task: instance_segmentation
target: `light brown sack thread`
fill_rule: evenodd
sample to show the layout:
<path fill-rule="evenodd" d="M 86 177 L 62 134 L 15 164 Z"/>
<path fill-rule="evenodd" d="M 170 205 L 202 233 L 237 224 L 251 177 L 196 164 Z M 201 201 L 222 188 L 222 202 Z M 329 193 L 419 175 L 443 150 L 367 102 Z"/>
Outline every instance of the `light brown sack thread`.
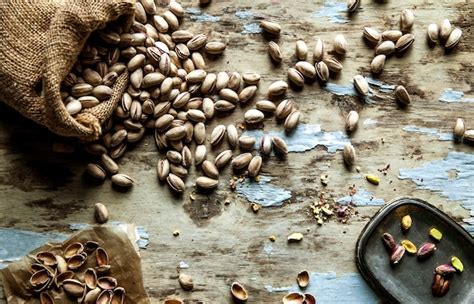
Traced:
<path fill-rule="evenodd" d="M 114 20 L 123 15 L 131 17 L 134 11 L 134 0 L 37 0 L 33 1 L 23 0 L 4 0 L 0 5 L 0 60 L 0 99 L 26 117 L 45 126 L 57 134 L 89 141 L 97 139 L 101 132 L 100 126 L 113 112 L 126 86 L 128 76 L 126 72 L 119 77 L 113 87 L 114 93 L 110 99 L 78 115 L 76 119 L 67 112 L 60 96 L 60 84 L 71 69 L 90 34 L 106 22 Z"/>

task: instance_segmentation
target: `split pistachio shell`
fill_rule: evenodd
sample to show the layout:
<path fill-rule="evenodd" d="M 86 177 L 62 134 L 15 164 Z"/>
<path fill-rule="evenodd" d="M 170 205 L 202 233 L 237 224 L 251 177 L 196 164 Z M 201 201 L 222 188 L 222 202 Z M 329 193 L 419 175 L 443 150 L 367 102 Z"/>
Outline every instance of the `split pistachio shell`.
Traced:
<path fill-rule="evenodd" d="M 335 73 L 339 73 L 343 68 L 342 64 L 336 59 L 332 57 L 328 57 L 323 60 L 324 62 L 327 66 L 330 71 Z"/>
<path fill-rule="evenodd" d="M 30 278 L 30 284 L 34 287 L 42 286 L 43 285 L 47 283 L 51 278 L 47 270 L 45 268 L 34 273 Z"/>
<path fill-rule="evenodd" d="M 301 114 L 301 112 L 299 111 L 293 111 L 287 116 L 284 123 L 284 127 L 286 131 L 290 131 L 294 130 L 297 126 L 299 122 Z"/>
<path fill-rule="evenodd" d="M 121 287 L 118 287 L 113 290 L 113 295 L 110 304 L 123 304 L 125 300 L 125 289 Z"/>
<path fill-rule="evenodd" d="M 111 290 L 103 290 L 99 295 L 96 301 L 96 304 L 110 304 L 111 301 L 113 296 L 113 291 Z"/>
<path fill-rule="evenodd" d="M 54 278 L 54 283 L 57 288 L 60 288 L 65 280 L 74 278 L 75 274 L 73 271 L 66 271 L 61 273 Z"/>
<path fill-rule="evenodd" d="M 308 271 L 301 271 L 297 276 L 297 282 L 299 287 L 301 288 L 305 288 L 309 285 L 310 277 Z"/>
<path fill-rule="evenodd" d="M 257 91 L 257 86 L 253 85 L 245 88 L 239 93 L 238 97 L 240 102 L 243 103 L 244 103 L 252 99 L 255 95 Z"/>
<path fill-rule="evenodd" d="M 86 261 L 87 256 L 85 256 L 81 254 L 77 254 L 69 258 L 67 262 L 68 266 L 68 268 L 72 270 L 76 270 L 80 268 Z"/>
<path fill-rule="evenodd" d="M 40 304 L 53 304 L 55 303 L 54 299 L 50 294 L 43 292 L 40 295 Z"/>
<path fill-rule="evenodd" d="M 304 304 L 305 297 L 304 294 L 302 294 L 298 292 L 292 292 L 283 297 L 282 301 L 283 303 L 284 304 Z"/>
<path fill-rule="evenodd" d="M 108 276 L 104 276 L 106 277 L 102 277 L 98 278 L 97 283 L 97 284 L 101 289 L 106 290 L 111 290 L 117 287 L 117 281 L 115 278 Z"/>
<path fill-rule="evenodd" d="M 225 136 L 226 131 L 226 127 L 223 125 L 219 125 L 215 127 L 211 134 L 211 139 L 210 141 L 211 145 L 216 146 L 220 144 Z"/>
<path fill-rule="evenodd" d="M 162 303 L 165 304 L 184 304 L 184 302 L 180 299 L 164 299 L 166 300 Z M 211 0 L 207 0 L 205 1 L 209 1 Z"/>
<path fill-rule="evenodd" d="M 355 163 L 356 153 L 354 147 L 349 143 L 345 145 L 343 151 L 343 158 L 346 165 L 351 166 Z"/>
<path fill-rule="evenodd" d="M 461 140 L 464 135 L 466 129 L 465 126 L 464 120 L 461 118 L 457 118 L 456 121 L 453 131 L 453 135 L 456 140 Z"/>
<path fill-rule="evenodd" d="M 296 70 L 300 72 L 303 76 L 309 79 L 314 79 L 316 76 L 316 68 L 310 63 L 306 61 L 298 61 L 295 66 Z"/>
<path fill-rule="evenodd" d="M 360 6 L 361 0 L 348 0 L 347 3 L 347 8 L 350 13 L 355 12 Z"/>
<path fill-rule="evenodd" d="M 64 258 L 68 259 L 76 255 L 77 255 L 81 254 L 84 250 L 84 248 L 83 244 L 78 242 L 74 242 L 67 246 L 63 253 Z"/>
<path fill-rule="evenodd" d="M 316 304 L 316 298 L 311 294 L 306 293 L 305 296 L 305 300 L 304 304 Z"/>
<path fill-rule="evenodd" d="M 272 148 L 272 140 L 270 136 L 268 135 L 263 135 L 260 141 L 260 145 L 259 149 L 261 154 L 266 156 L 270 155 Z"/>
<path fill-rule="evenodd" d="M 43 252 L 38 252 L 36 255 L 36 259 L 41 263 L 47 266 L 54 266 L 58 264 L 56 257 L 53 253 L 45 251 L 41 251 Z"/>
<path fill-rule="evenodd" d="M 233 282 L 231 286 L 231 293 L 234 298 L 239 301 L 246 301 L 248 298 L 248 293 L 244 286 L 241 284 L 237 282 Z"/>
<path fill-rule="evenodd" d="M 324 61 L 319 61 L 321 62 L 316 63 L 315 67 L 316 69 L 316 73 L 320 81 L 325 82 L 329 80 L 330 75 L 330 71 L 327 65 Z"/>
<path fill-rule="evenodd" d="M 215 164 L 218 169 L 222 168 L 232 159 L 233 155 L 232 151 L 230 150 L 225 150 L 220 153 L 217 156 L 215 160 Z"/>
<path fill-rule="evenodd" d="M 167 178 L 167 182 L 170 188 L 174 191 L 179 194 L 184 192 L 185 188 L 185 185 L 183 180 L 178 176 L 174 173 L 170 173 Z"/>
<path fill-rule="evenodd" d="M 109 265 L 109 257 L 106 250 L 104 248 L 100 247 L 99 246 L 96 250 L 95 257 L 96 255 L 96 262 L 99 267 L 101 266 L 108 265 Z"/>
<path fill-rule="evenodd" d="M 380 178 L 374 175 L 368 174 L 370 175 L 366 175 L 366 180 L 375 185 L 378 185 L 380 182 Z"/>
<path fill-rule="evenodd" d="M 359 94 L 363 96 L 367 96 L 369 92 L 369 86 L 365 78 L 361 75 L 356 75 L 353 80 L 354 84 L 354 86 Z"/>
<path fill-rule="evenodd" d="M 86 304 L 95 304 L 98 298 L 102 291 L 99 287 L 96 288 L 92 290 L 88 291 L 85 297 L 84 302 Z"/>
<path fill-rule="evenodd" d="M 84 282 L 87 287 L 92 290 L 93 288 L 94 290 L 97 286 L 97 275 L 96 271 L 92 268 L 88 268 L 84 274 Z"/>

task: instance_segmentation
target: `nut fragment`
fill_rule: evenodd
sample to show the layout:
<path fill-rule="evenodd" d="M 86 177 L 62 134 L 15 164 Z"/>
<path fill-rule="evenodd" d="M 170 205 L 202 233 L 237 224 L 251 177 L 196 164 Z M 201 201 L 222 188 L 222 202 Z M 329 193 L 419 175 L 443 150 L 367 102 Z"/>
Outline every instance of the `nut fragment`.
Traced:
<path fill-rule="evenodd" d="M 401 221 L 401 225 L 402 229 L 406 231 L 410 229 L 412 225 L 412 219 L 410 215 L 406 215 L 402 217 Z"/>
<path fill-rule="evenodd" d="M 194 284 L 193 279 L 190 275 L 182 273 L 179 274 L 178 280 L 180 285 L 184 290 L 189 291 L 193 289 L 194 288 Z"/>
<path fill-rule="evenodd" d="M 389 252 L 390 253 L 391 253 L 396 249 L 397 245 L 394 238 L 391 234 L 387 233 L 385 233 L 382 235 L 382 239 L 383 241 L 385 246 Z"/>
<path fill-rule="evenodd" d="M 304 237 L 303 234 L 299 233 L 293 233 L 289 235 L 287 239 L 288 239 L 288 242 L 300 242 L 303 238 Z"/>
<path fill-rule="evenodd" d="M 435 268 L 435 272 L 443 276 L 447 276 L 448 275 L 456 272 L 456 269 L 452 266 L 448 264 L 443 264 L 441 265 L 440 265 Z"/>
<path fill-rule="evenodd" d="M 380 178 L 374 175 L 369 175 L 371 174 L 367 175 L 366 176 L 366 180 L 375 185 L 378 185 L 380 182 Z"/>
<path fill-rule="evenodd" d="M 436 273 L 433 278 L 433 282 L 431 287 L 433 295 L 437 297 L 442 297 L 448 293 L 450 284 L 449 285 L 449 280 L 445 279 L 442 275 Z"/>

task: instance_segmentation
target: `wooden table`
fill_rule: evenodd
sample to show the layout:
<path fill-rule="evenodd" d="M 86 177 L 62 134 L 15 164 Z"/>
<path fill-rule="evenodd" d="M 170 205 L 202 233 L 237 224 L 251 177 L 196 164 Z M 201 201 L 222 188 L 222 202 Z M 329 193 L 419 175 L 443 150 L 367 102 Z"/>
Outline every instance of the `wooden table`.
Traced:
<path fill-rule="evenodd" d="M 209 64 L 211 71 L 259 72 L 262 76 L 258 99 L 264 98 L 267 86 L 273 81 L 286 78 L 287 67 L 296 63 L 294 55 L 295 40 L 304 39 L 313 49 L 315 37 L 323 38 L 329 50 L 336 33 L 343 33 L 348 41 L 348 51 L 342 72 L 332 83 L 350 87 L 353 75 L 360 74 L 370 76 L 369 65 L 374 53 L 362 40 L 363 26 L 373 26 L 380 31 L 399 28 L 399 11 L 405 8 L 413 9 L 416 15 L 413 32 L 417 40 L 404 56 L 390 58 L 378 80 L 393 85 L 403 84 L 412 96 L 412 104 L 404 110 L 396 105 L 391 92 L 383 92 L 374 87 L 374 104 L 368 104 L 353 96 L 338 96 L 322 89 L 318 83 L 306 86 L 302 91 L 289 93 L 303 113 L 302 124 L 320 125 L 324 132 L 344 131 L 344 118 L 349 110 L 356 109 L 361 117 L 358 130 L 349 137 L 357 151 L 360 174 L 343 166 L 341 151 L 330 153 L 322 145 L 303 153 L 290 153 L 284 162 L 274 158 L 264 164 L 262 176 L 272 177 L 271 184 L 291 191 L 291 199 L 281 207 L 263 208 L 255 215 L 246 199 L 229 190 L 230 168 L 220 177 L 220 189 L 209 196 L 197 195 L 194 201 L 190 199 L 195 174 L 194 169 L 187 181 L 189 191 L 179 199 L 173 196 L 166 187 L 158 183 L 154 167 L 159 157 L 152 136 L 148 136 L 120 160 L 121 171 L 129 174 L 137 181 L 132 190 L 124 193 L 115 191 L 107 180 L 103 185 L 91 185 L 81 177 L 85 164 L 93 160 L 80 153 L 72 155 L 52 152 L 52 147 L 57 138 L 2 105 L 0 112 L 0 189 L 2 193 L 0 213 L 0 226 L 26 230 L 70 232 L 69 223 L 93 223 L 93 205 L 99 201 L 108 206 L 112 220 L 137 224 L 146 228 L 150 235 L 150 243 L 147 249 L 141 251 L 145 285 L 154 304 L 171 295 L 214 303 L 230 302 L 229 286 L 236 279 L 248 288 L 251 303 L 278 303 L 285 292 L 269 292 L 264 286 L 280 287 L 294 285 L 296 273 L 304 269 L 314 273 L 335 272 L 337 277 L 357 272 L 354 260 L 354 247 L 360 231 L 380 206 L 358 206 L 357 213 L 344 225 L 335 216 L 319 227 L 308 207 L 322 196 L 337 199 L 348 196 L 352 185 L 387 203 L 400 196 L 415 196 L 440 207 L 459 222 L 469 217 L 471 213 L 461 205 L 473 205 L 473 200 L 450 200 L 438 192 L 419 188 L 412 179 L 399 179 L 400 169 L 421 167 L 429 162 L 442 160 L 455 151 L 472 157 L 473 147 L 439 139 L 436 132 L 450 133 L 456 117 L 464 117 L 469 128 L 474 128 L 473 79 L 473 10 L 468 1 L 363 1 L 363 8 L 350 18 L 344 12 L 328 17 L 332 1 L 302 1 L 226 0 L 216 1 L 207 8 L 190 11 L 193 21 L 186 17 L 183 27 L 227 41 L 228 46 L 224 56 Z M 438 22 L 445 18 L 462 28 L 464 37 L 458 47 L 448 54 L 439 45 L 430 49 L 426 42 L 426 29 L 429 23 Z M 267 17 L 280 23 L 283 30 L 279 40 L 284 56 L 282 66 L 272 66 L 266 52 L 266 41 L 261 34 L 243 34 L 244 28 L 252 30 L 259 19 Z M 195 288 L 192 293 L 181 290 L 177 281 L 177 265 L 183 260 L 191 267 L 183 270 L 194 277 Z M 344 293 L 328 289 L 315 296 L 329 300 L 321 302 L 361 302 L 357 295 L 349 300 Z M 447 87 L 465 93 L 464 102 L 440 102 L 439 98 Z M 212 125 L 240 122 L 243 116 L 239 107 L 231 116 L 212 121 Z M 304 233 L 304 240 L 297 244 L 288 244 L 286 237 L 292 232 Z M 379 175 L 382 180 L 379 186 L 369 184 L 363 177 L 367 173 Z M 448 178 L 474 185 L 472 177 L 457 176 L 455 169 Z M 270 117 L 265 123 L 265 130 L 282 130 Z M 329 175 L 329 185 L 323 186 L 320 181 L 321 174 Z M 431 129 L 408 132 L 407 125 Z M 386 176 L 377 171 L 390 165 Z M 271 235 L 277 236 L 274 244 L 268 240 Z M 178 237 L 172 236 L 175 230 L 181 231 Z"/>

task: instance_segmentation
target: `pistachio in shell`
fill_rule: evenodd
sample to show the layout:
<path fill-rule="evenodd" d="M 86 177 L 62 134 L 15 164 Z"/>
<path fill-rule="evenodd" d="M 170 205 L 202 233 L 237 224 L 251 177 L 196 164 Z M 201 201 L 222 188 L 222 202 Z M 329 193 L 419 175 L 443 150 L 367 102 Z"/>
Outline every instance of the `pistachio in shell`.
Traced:
<path fill-rule="evenodd" d="M 193 289 L 194 288 L 194 284 L 193 279 L 190 275 L 183 273 L 181 273 L 178 278 L 179 283 L 182 288 L 187 291 L 189 291 Z"/>
<path fill-rule="evenodd" d="M 125 300 L 125 289 L 121 287 L 118 287 L 113 290 L 113 295 L 110 304 L 123 304 Z"/>
<path fill-rule="evenodd" d="M 84 248 L 83 244 L 82 244 L 78 242 L 73 242 L 75 243 L 72 243 L 64 250 L 63 255 L 65 259 L 68 259 L 83 252 Z"/>
<path fill-rule="evenodd" d="M 298 292 L 293 292 L 288 294 L 282 299 L 282 302 L 285 304 L 303 304 L 305 300 L 305 295 Z"/>
<path fill-rule="evenodd" d="M 67 271 L 67 263 L 65 259 L 61 256 L 60 255 L 56 255 L 55 257 L 57 261 L 57 265 L 56 267 L 59 273 L 63 273 L 63 272 Z"/>
<path fill-rule="evenodd" d="M 101 289 L 108 290 L 112 290 L 117 287 L 117 280 L 114 278 L 109 276 L 105 276 L 105 277 L 98 278 L 97 283 L 97 284 Z"/>
<path fill-rule="evenodd" d="M 40 304 L 54 304 L 55 302 L 52 296 L 49 294 L 45 292 L 42 292 L 40 295 Z"/>
<path fill-rule="evenodd" d="M 73 279 L 67 279 L 63 281 L 63 286 L 62 284 L 64 291 L 69 295 L 78 298 L 83 296 L 85 289 L 85 288 L 84 284 L 77 280 Z"/>
<path fill-rule="evenodd" d="M 248 293 L 244 286 L 241 284 L 237 282 L 233 282 L 231 286 L 231 293 L 233 297 L 233 298 L 239 301 L 246 301 L 248 298 Z"/>
<path fill-rule="evenodd" d="M 301 271 L 297 276 L 297 282 L 299 287 L 301 288 L 305 288 L 309 285 L 310 277 L 308 271 Z"/>
<path fill-rule="evenodd" d="M 45 251 L 41 251 L 36 254 L 36 259 L 42 264 L 48 266 L 53 266 L 57 265 L 57 261 L 55 256 L 53 253 Z"/>

